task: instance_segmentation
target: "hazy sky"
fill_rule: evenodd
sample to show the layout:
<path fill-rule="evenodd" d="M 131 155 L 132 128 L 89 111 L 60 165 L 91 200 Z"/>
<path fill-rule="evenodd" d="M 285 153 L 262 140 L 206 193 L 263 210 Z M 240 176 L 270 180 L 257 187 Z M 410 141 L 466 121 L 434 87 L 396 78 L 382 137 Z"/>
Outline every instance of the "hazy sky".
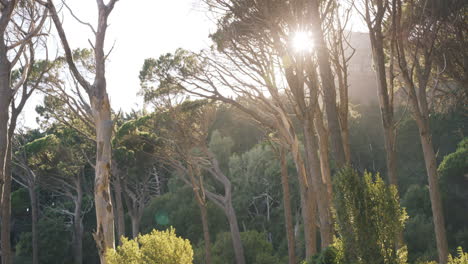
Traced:
<path fill-rule="evenodd" d="M 109 50 L 115 42 L 114 48 L 109 58 L 106 71 L 108 92 L 113 109 L 127 111 L 140 105 L 142 101 L 137 95 L 139 88 L 139 82 L 138 75 L 145 58 L 156 57 L 162 54 L 175 51 L 179 47 L 196 51 L 210 46 L 209 33 L 214 28 L 213 24 L 202 7 L 199 0 L 120 0 L 116 4 L 114 9 L 109 18 L 109 26 L 106 39 L 106 49 Z M 63 13 L 64 21 L 64 28 L 72 48 L 89 48 L 88 38 L 93 41 L 89 28 L 76 22 L 65 8 Z M 68 0 L 67 2 L 74 12 L 76 16 L 83 20 L 95 25 L 97 20 L 97 9 L 95 0 Z M 40 96 L 35 96 L 28 103 L 22 117 L 22 123 L 29 127 L 36 127 L 36 114 L 34 109 L 37 104 L 41 102 Z M 60 45 L 58 37 L 54 37 L 49 41 L 54 45 Z M 61 1 L 55 0 L 56 5 L 61 7 Z"/>

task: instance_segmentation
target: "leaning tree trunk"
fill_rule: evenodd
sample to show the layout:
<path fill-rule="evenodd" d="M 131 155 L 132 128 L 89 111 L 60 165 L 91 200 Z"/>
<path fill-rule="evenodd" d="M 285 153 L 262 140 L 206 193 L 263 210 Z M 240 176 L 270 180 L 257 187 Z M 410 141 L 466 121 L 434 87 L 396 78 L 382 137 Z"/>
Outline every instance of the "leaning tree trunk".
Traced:
<path fill-rule="evenodd" d="M 438 178 L 436 157 L 432 143 L 432 139 L 428 122 L 424 122 L 424 120 L 417 120 L 419 131 L 428 178 L 429 185 L 429 189 L 435 232 L 439 259 L 439 263 L 443 264 L 447 263 L 448 250 L 444 217 L 443 213 L 443 209 L 439 187 Z"/>
<path fill-rule="evenodd" d="M 281 180 L 283 192 L 283 202 L 285 221 L 287 238 L 288 248 L 288 256 L 289 264 L 296 264 L 295 245 L 295 240 L 294 235 L 292 214 L 290 198 L 289 182 L 288 177 L 289 179 L 288 172 L 286 154 L 286 150 L 283 148 L 281 148 L 280 158 L 281 170 Z"/>
<path fill-rule="evenodd" d="M 232 205 L 231 199 L 227 199 L 225 206 L 225 213 L 228 219 L 231 235 L 234 250 L 236 262 L 236 264 L 245 264 L 244 250 L 242 244 L 236 214 Z"/>
<path fill-rule="evenodd" d="M 190 179 L 191 186 L 197 203 L 200 209 L 202 225 L 204 237 L 205 247 L 205 264 L 212 264 L 211 255 L 211 242 L 209 230 L 207 209 L 206 205 L 206 201 L 203 190 L 203 186 L 199 186 L 195 177 L 195 171 L 192 164 L 193 164 L 192 159 L 191 161 L 190 157 L 186 159 L 189 161 L 188 172 Z M 200 176 L 199 172 L 197 176 Z"/>
<path fill-rule="evenodd" d="M 37 264 L 39 263 L 38 246 L 38 234 L 37 230 L 38 216 L 38 212 L 37 195 L 35 190 L 35 186 L 33 183 L 32 186 L 28 186 L 28 190 L 31 202 L 31 219 L 32 243 L 32 262 L 33 264 Z"/>
<path fill-rule="evenodd" d="M 97 81 L 103 82 L 104 88 L 99 88 L 99 84 L 96 85 L 95 92 L 98 96 L 92 96 L 91 101 L 96 127 L 97 151 L 96 160 L 95 183 L 94 190 L 97 225 L 97 229 L 94 235 L 100 255 L 101 264 L 106 264 L 105 253 L 107 249 L 114 248 L 115 239 L 114 226 L 113 210 L 110 193 L 111 145 L 112 122 L 111 117 L 110 106 L 107 93 L 105 91 L 105 79 Z"/>
<path fill-rule="evenodd" d="M 295 133 L 292 125 L 283 111 L 279 111 L 280 125 L 277 126 L 278 131 L 282 138 L 289 147 L 296 169 L 298 173 L 299 181 L 302 215 L 304 227 L 304 232 L 306 252 L 306 256 L 309 257 L 315 254 L 317 250 L 316 241 L 316 228 L 315 224 L 316 216 L 316 194 L 312 188 L 310 178 L 311 178 L 310 174 L 309 163 L 305 163 L 301 153 L 299 141 Z"/>

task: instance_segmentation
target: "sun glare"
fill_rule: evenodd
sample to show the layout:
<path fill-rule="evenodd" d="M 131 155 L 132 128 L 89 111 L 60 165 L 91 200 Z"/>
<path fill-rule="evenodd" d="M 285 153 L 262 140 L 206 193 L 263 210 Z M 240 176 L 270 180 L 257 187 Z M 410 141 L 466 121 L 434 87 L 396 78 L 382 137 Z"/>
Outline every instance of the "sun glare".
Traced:
<path fill-rule="evenodd" d="M 299 31 L 294 34 L 294 36 L 292 40 L 292 45 L 296 53 L 297 52 L 311 52 L 311 51 L 313 47 L 313 42 L 312 37 L 310 32 Z"/>

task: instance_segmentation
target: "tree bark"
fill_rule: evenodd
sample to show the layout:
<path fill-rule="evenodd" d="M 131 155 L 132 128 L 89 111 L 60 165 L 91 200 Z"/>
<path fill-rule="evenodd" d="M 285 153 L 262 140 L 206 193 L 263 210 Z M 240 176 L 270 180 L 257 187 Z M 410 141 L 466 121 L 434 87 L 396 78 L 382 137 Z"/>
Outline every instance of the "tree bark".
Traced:
<path fill-rule="evenodd" d="M 245 264 L 244 250 L 242 244 L 236 215 L 230 199 L 228 199 L 228 200 L 225 207 L 225 212 L 227 216 L 229 224 L 231 235 L 236 261 L 237 264 Z"/>
<path fill-rule="evenodd" d="M 439 261 L 440 264 L 444 264 L 447 263 L 448 252 L 448 248 L 442 202 L 439 187 L 436 157 L 432 143 L 432 139 L 428 123 L 421 120 L 418 123 L 419 132 L 424 156 L 425 164 L 428 176 L 430 198 L 433 217 Z"/>
<path fill-rule="evenodd" d="M 208 215 L 206 205 L 205 205 L 198 203 L 200 209 L 201 217 L 202 224 L 204 237 L 205 247 L 205 264 L 210 264 L 212 263 L 211 256 L 211 242 L 209 230 L 208 219 Z"/>
<path fill-rule="evenodd" d="M 310 120 L 306 120 L 304 129 L 305 147 L 309 166 L 308 166 L 310 177 L 310 184 L 311 184 L 316 197 L 316 201 L 320 226 L 321 242 L 321 247 L 323 249 L 332 243 L 333 235 L 333 222 L 331 216 L 331 184 L 326 185 L 329 177 L 329 167 L 327 172 L 325 165 L 320 163 L 326 163 L 327 156 L 319 158 L 317 151 L 318 147 L 316 137 L 314 133 L 314 126 Z M 325 151 L 325 149 L 322 145 L 320 150 Z"/>
<path fill-rule="evenodd" d="M 9 121 L 9 108 L 12 97 L 12 91 L 10 87 L 10 77 L 11 65 L 7 56 L 7 51 L 3 34 L 1 34 L 0 39 L 0 186 L 1 224 L 1 242 L 2 264 L 7 264 L 11 263 L 10 227 L 10 200 L 11 176 L 8 169 L 10 161 L 9 156 L 9 135 L 8 123 Z"/>
<path fill-rule="evenodd" d="M 30 198 L 31 204 L 31 219 L 32 227 L 31 225 L 32 237 L 32 262 L 33 264 L 37 264 L 39 263 L 38 244 L 38 235 L 37 230 L 38 216 L 38 212 L 37 195 L 35 189 L 35 185 L 33 184 L 32 186 L 28 186 L 28 190 Z"/>
<path fill-rule="evenodd" d="M 290 199 L 289 180 L 286 155 L 286 150 L 283 148 L 281 148 L 280 158 L 281 170 L 281 180 L 283 192 L 283 202 L 285 221 L 287 239 L 288 247 L 288 256 L 289 264 L 296 264 L 295 245 L 295 240 L 294 235 L 292 213 Z"/>
<path fill-rule="evenodd" d="M 132 233 L 132 237 L 134 238 L 138 237 L 140 224 L 140 220 L 141 218 L 137 215 L 132 215 L 131 213 L 130 217 L 131 219 Z"/>
<path fill-rule="evenodd" d="M 2 256 L 2 264 L 8 264 L 12 263 L 10 234 L 11 228 L 10 224 L 11 210 L 11 154 L 11 145 L 10 138 L 8 135 L 5 160 L 4 167 L 4 178 L 2 195 L 1 220 L 1 234 Z"/>
<path fill-rule="evenodd" d="M 125 227 L 124 210 L 122 198 L 122 188 L 121 183 L 120 174 L 117 168 L 115 167 L 118 165 L 114 163 L 112 166 L 114 168 L 113 172 L 114 182 L 113 181 L 115 204 L 115 213 L 117 220 L 117 236 L 118 244 L 121 245 L 121 237 L 126 235 L 125 234 Z"/>
<path fill-rule="evenodd" d="M 103 82 L 104 88 L 96 89 L 101 94 L 100 98 L 92 97 L 91 102 L 92 107 L 95 117 L 97 144 L 96 168 L 95 177 L 95 193 L 94 191 L 97 223 L 97 229 L 94 237 L 97 243 L 100 257 L 102 264 L 106 264 L 105 257 L 105 251 L 109 248 L 114 248 L 115 244 L 113 209 L 110 197 L 110 186 L 111 146 L 112 123 L 109 103 L 107 93 L 105 92 L 105 80 L 100 80 Z"/>

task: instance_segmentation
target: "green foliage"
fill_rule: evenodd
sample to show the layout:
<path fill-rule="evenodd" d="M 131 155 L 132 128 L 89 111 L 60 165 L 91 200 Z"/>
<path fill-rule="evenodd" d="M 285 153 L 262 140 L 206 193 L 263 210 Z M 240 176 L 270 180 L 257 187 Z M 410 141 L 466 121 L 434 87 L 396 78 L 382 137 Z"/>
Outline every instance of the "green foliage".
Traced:
<path fill-rule="evenodd" d="M 266 239 L 265 234 L 255 231 L 241 232 L 241 239 L 244 250 L 245 258 L 246 263 L 253 264 L 278 264 L 282 263 L 279 258 L 275 254 L 272 246 Z M 212 245 L 213 264 L 234 264 L 235 260 L 231 237 L 230 233 L 224 232 L 226 233 L 219 233 L 216 238 L 216 242 Z"/>
<path fill-rule="evenodd" d="M 456 151 L 445 156 L 438 169 L 440 180 L 441 192 L 443 196 L 444 206 L 447 222 L 447 232 L 453 235 L 449 237 L 449 245 L 453 248 L 456 246 L 460 246 L 464 248 L 468 248 L 468 223 L 466 215 L 460 212 L 468 212 L 468 182 L 466 177 L 468 170 L 468 138 L 464 138 L 458 145 L 458 147 Z"/>
<path fill-rule="evenodd" d="M 452 256 L 451 253 L 448 257 L 448 259 L 447 264 L 467 264 L 468 262 L 468 253 L 464 252 L 462 248 L 463 247 L 459 247 L 458 246 L 457 251 L 458 256 Z M 437 264 L 437 262 L 433 261 L 428 261 L 424 262 L 416 262 L 416 264 Z"/>
<path fill-rule="evenodd" d="M 185 239 L 176 236 L 175 229 L 171 228 L 169 230 L 163 231 L 154 230 L 150 233 L 145 235 L 140 235 L 136 238 L 132 240 L 125 238 L 122 239 L 122 245 L 115 250 L 109 250 L 107 253 L 108 264 L 119 264 L 123 263 L 132 264 L 191 264 L 193 260 L 193 251 L 189 241 Z"/>
<path fill-rule="evenodd" d="M 345 168 L 335 177 L 334 188 L 335 213 L 337 230 L 344 247 L 344 259 L 346 263 L 357 263 L 361 264 L 384 263 L 389 264 L 406 263 L 406 259 L 401 259 L 398 251 L 394 246 L 398 244 L 399 236 L 403 230 L 405 221 L 407 217 L 405 210 L 400 207 L 399 200 L 396 188 L 393 186 L 388 187 L 378 175 L 374 177 L 370 174 L 366 172 L 362 178 L 354 169 Z"/>
<path fill-rule="evenodd" d="M 72 263 L 71 244 L 70 242 L 72 239 L 69 231 L 65 224 L 66 218 L 59 216 L 52 212 L 46 211 L 43 216 L 38 222 L 38 235 L 39 261 L 40 263 L 55 264 Z M 31 239 L 32 235 L 29 231 L 21 235 L 16 247 L 16 255 L 20 257 L 31 256 L 32 254 L 32 248 Z"/>

